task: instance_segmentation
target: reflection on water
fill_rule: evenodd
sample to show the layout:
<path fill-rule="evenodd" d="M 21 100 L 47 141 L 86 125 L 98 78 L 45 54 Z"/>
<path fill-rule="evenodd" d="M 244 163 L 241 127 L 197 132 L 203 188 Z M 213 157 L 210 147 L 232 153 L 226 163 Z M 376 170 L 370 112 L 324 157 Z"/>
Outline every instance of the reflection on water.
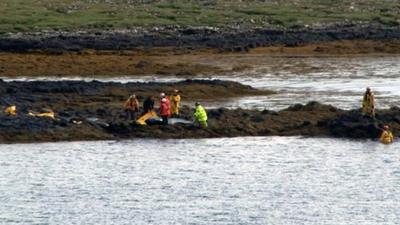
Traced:
<path fill-rule="evenodd" d="M 261 63 L 256 68 L 250 71 L 226 75 L 220 75 L 208 76 L 205 78 L 213 78 L 233 80 L 259 88 L 274 90 L 279 94 L 262 97 L 248 97 L 219 102 L 211 102 L 207 103 L 207 107 L 232 107 L 255 108 L 281 109 L 289 106 L 295 103 L 306 103 L 310 101 L 318 101 L 346 109 L 360 107 L 362 95 L 366 87 L 370 86 L 376 93 L 379 108 L 386 108 L 391 106 L 400 105 L 400 56 L 389 56 L 381 57 L 375 56 L 359 57 L 285 57 L 247 56 L 242 59 L 243 63 L 254 61 Z M 133 78 L 128 76 L 119 78 L 101 79 L 104 81 L 119 81 L 123 82 L 134 81 L 164 81 L 171 82 L 185 79 L 181 76 L 179 77 L 157 76 L 147 76 L 139 78 Z M 91 80 L 89 77 L 84 79 Z M 79 77 L 74 79 L 83 79 Z M 229 56 L 225 60 L 229 60 Z"/>
<path fill-rule="evenodd" d="M 364 142 L 328 139 L 319 139 L 292 137 L 269 137 L 262 138 L 205 139 L 197 140 L 137 140 L 118 142 L 90 142 L 0 145 L 0 223 L 13 224 L 378 224 L 393 224 L 400 220 L 400 164 L 399 143 L 387 146 L 370 141 Z"/>

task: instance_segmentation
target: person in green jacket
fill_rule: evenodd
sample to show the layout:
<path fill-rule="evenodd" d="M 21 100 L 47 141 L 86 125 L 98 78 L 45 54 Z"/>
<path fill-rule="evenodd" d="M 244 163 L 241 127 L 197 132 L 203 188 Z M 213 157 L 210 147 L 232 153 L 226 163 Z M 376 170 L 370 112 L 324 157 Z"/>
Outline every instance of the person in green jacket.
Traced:
<path fill-rule="evenodd" d="M 196 102 L 195 105 L 194 121 L 195 125 L 202 126 L 200 127 L 206 128 L 208 127 L 207 120 L 207 114 L 203 106 L 201 106 L 199 102 Z"/>

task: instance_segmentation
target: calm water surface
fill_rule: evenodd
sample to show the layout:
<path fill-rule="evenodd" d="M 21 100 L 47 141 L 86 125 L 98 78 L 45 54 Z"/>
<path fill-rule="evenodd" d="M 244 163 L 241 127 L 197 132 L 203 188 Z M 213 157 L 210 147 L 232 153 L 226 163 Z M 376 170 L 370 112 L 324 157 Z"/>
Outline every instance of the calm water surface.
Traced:
<path fill-rule="evenodd" d="M 137 140 L 118 142 L 85 142 L 0 145 L 0 224 L 394 224 L 400 222 L 400 143 L 387 146 L 370 141 L 355 141 L 290 137 L 249 138 L 185 140 Z"/>

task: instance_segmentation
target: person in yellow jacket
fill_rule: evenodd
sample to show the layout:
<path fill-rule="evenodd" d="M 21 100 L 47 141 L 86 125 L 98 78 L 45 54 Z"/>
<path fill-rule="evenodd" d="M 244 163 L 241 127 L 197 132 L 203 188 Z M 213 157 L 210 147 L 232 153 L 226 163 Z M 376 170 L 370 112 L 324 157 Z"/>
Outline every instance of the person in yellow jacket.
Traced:
<path fill-rule="evenodd" d="M 129 121 L 136 121 L 136 113 L 139 112 L 139 102 L 135 95 L 131 95 L 127 101 L 125 102 L 124 107 L 126 114 L 128 122 Z"/>
<path fill-rule="evenodd" d="M 174 116 L 178 117 L 179 115 L 180 104 L 181 100 L 181 96 L 179 95 L 179 91 L 175 89 L 173 94 L 170 97 L 170 105 L 171 115 Z"/>
<path fill-rule="evenodd" d="M 380 142 L 384 144 L 388 144 L 392 143 L 394 138 L 393 139 L 393 135 L 392 133 L 389 129 L 389 126 L 387 125 L 385 125 L 383 129 L 383 131 L 380 138 Z"/>
<path fill-rule="evenodd" d="M 362 105 L 362 114 L 365 116 L 375 117 L 375 99 L 373 94 L 370 88 L 368 86 L 367 88 L 363 98 Z"/>
<path fill-rule="evenodd" d="M 11 116 L 16 116 L 17 114 L 17 110 L 15 105 L 10 105 L 12 106 L 7 107 L 4 111 L 5 114 Z"/>
<path fill-rule="evenodd" d="M 203 106 L 201 106 L 199 102 L 196 102 L 195 105 L 194 121 L 195 125 L 202 126 L 203 128 L 207 128 L 208 126 L 207 120 L 208 120 L 207 114 Z"/>

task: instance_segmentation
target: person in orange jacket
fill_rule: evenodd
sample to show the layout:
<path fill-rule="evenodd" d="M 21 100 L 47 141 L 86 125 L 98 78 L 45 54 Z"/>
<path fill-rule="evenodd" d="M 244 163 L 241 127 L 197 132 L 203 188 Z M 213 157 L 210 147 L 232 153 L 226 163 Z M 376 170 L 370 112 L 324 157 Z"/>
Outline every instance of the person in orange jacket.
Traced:
<path fill-rule="evenodd" d="M 126 114 L 128 122 L 129 121 L 136 121 L 136 115 L 138 111 L 139 113 L 139 102 L 135 95 L 131 95 L 127 101 L 125 102 L 124 107 Z"/>
<path fill-rule="evenodd" d="M 179 115 L 180 104 L 181 100 L 181 96 L 179 95 L 179 91 L 175 89 L 173 93 L 170 97 L 170 101 L 171 115 L 174 116 L 178 117 Z"/>

